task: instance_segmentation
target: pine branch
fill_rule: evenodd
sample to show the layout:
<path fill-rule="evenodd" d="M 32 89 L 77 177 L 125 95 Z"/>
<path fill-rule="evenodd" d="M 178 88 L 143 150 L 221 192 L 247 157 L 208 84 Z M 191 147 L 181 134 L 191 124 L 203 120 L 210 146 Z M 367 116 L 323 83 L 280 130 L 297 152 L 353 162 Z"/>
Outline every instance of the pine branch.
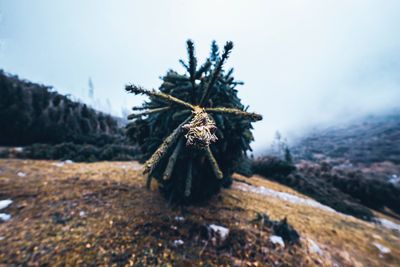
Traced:
<path fill-rule="evenodd" d="M 186 120 L 181 123 L 168 137 L 166 137 L 164 141 L 153 154 L 145 163 L 144 165 L 144 169 L 143 174 L 147 173 L 151 174 L 154 169 L 159 162 L 165 155 L 168 151 L 169 147 L 174 144 L 181 134 L 182 126 L 189 122 L 192 116 L 189 116 Z"/>
<path fill-rule="evenodd" d="M 205 108 L 205 111 L 211 113 L 228 114 L 232 115 L 241 116 L 249 119 L 252 121 L 257 121 L 262 120 L 262 115 L 255 113 L 248 112 L 233 108 L 218 107 L 216 108 Z"/>
<path fill-rule="evenodd" d="M 148 107 L 142 106 L 134 106 L 136 107 L 132 107 L 132 111 L 140 111 L 150 109 Z"/>
<path fill-rule="evenodd" d="M 159 92 L 157 92 L 154 90 L 147 90 L 139 86 L 131 85 L 127 85 L 125 89 L 128 92 L 136 94 L 136 95 L 141 94 L 156 98 L 157 99 L 166 102 L 181 105 L 191 109 L 194 110 L 194 106 L 191 104 L 187 102 L 177 98 L 170 95 Z"/>
<path fill-rule="evenodd" d="M 206 151 L 206 155 L 209 160 L 213 171 L 215 176 L 219 179 L 221 179 L 223 178 L 223 174 L 219 167 L 219 166 L 214 156 L 213 155 L 211 150 L 209 146 L 208 146 L 205 151 Z"/>
<path fill-rule="evenodd" d="M 210 60 L 213 62 L 217 62 L 219 59 L 219 48 L 215 40 L 213 40 L 211 46 Z"/>
<path fill-rule="evenodd" d="M 196 73 L 195 77 L 196 79 L 200 79 L 203 74 L 203 73 L 207 72 L 210 68 L 212 64 L 210 60 L 208 58 L 207 61 L 200 67 Z"/>
<path fill-rule="evenodd" d="M 180 138 L 172 154 L 169 159 L 167 166 L 164 172 L 163 179 L 165 180 L 169 180 L 173 171 L 178 156 L 183 146 L 184 142 L 183 138 Z"/>
<path fill-rule="evenodd" d="M 224 63 L 228 58 L 230 53 L 233 48 L 233 43 L 228 41 L 224 47 L 224 51 L 222 56 L 212 74 L 211 78 L 204 91 L 199 103 L 202 104 L 207 98 L 210 93 L 210 91 L 217 79 L 222 69 Z"/>
<path fill-rule="evenodd" d="M 129 120 L 133 120 L 131 119 L 137 118 L 148 115 L 161 112 L 167 110 L 171 108 L 168 105 L 167 107 L 163 107 L 159 108 L 150 109 L 146 111 L 136 114 L 131 114 L 126 118 Z"/>
<path fill-rule="evenodd" d="M 179 61 L 184 68 L 188 71 L 189 71 L 189 67 L 181 58 Z"/>
<path fill-rule="evenodd" d="M 191 81 L 193 91 L 192 92 L 192 99 L 194 99 L 195 85 L 196 74 L 197 64 L 197 60 L 195 56 L 194 47 L 193 41 L 189 39 L 187 42 L 187 49 L 189 61 L 189 67 L 188 69 L 190 77 L 190 83 Z"/>

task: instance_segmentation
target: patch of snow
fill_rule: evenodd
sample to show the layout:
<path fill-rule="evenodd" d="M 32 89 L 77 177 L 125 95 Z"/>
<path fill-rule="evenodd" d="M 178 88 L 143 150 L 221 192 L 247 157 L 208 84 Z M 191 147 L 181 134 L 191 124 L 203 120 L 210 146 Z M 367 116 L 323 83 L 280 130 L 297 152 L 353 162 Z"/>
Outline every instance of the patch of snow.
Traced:
<path fill-rule="evenodd" d="M 177 247 L 177 246 L 181 246 L 185 243 L 184 242 L 183 240 L 174 240 L 173 245 Z"/>
<path fill-rule="evenodd" d="M 80 211 L 79 214 L 80 217 L 85 217 L 86 215 L 85 211 Z"/>
<path fill-rule="evenodd" d="M 389 181 L 389 183 L 391 183 L 395 185 L 400 184 L 400 177 L 398 175 L 394 174 L 393 174 L 388 177 Z"/>
<path fill-rule="evenodd" d="M 251 192 L 280 199 L 289 202 L 296 204 L 313 207 L 323 210 L 337 213 L 335 210 L 316 201 L 315 200 L 303 198 L 289 193 L 276 191 L 272 189 L 266 188 L 262 186 L 258 187 L 257 186 L 253 186 L 242 183 L 234 183 L 233 186 L 235 189 L 247 192 Z"/>
<path fill-rule="evenodd" d="M 317 243 L 313 240 L 312 239 L 308 239 L 309 246 L 308 246 L 310 251 L 313 253 L 315 253 L 321 255 L 323 254 L 322 250 L 320 248 Z"/>
<path fill-rule="evenodd" d="M 185 218 L 180 216 L 176 216 L 175 219 L 175 221 L 182 222 L 186 219 Z"/>
<path fill-rule="evenodd" d="M 15 147 L 14 150 L 16 152 L 23 152 L 23 148 L 21 147 Z"/>
<path fill-rule="evenodd" d="M 58 163 L 53 163 L 53 165 L 58 167 L 62 167 L 66 164 L 63 162 L 56 162 Z"/>
<path fill-rule="evenodd" d="M 67 164 L 72 164 L 75 162 L 71 160 L 65 160 L 64 163 Z"/>
<path fill-rule="evenodd" d="M 0 221 L 7 221 L 11 219 L 11 215 L 4 213 L 0 213 Z"/>
<path fill-rule="evenodd" d="M 373 243 L 373 245 L 381 252 L 379 253 L 386 254 L 387 254 L 391 252 L 390 248 L 388 248 L 376 242 Z"/>
<path fill-rule="evenodd" d="M 19 172 L 16 174 L 20 177 L 26 177 L 27 175 L 27 174 L 23 172 Z"/>
<path fill-rule="evenodd" d="M 376 218 L 379 223 L 384 227 L 388 229 L 395 230 L 399 231 L 400 233 L 400 225 L 393 222 L 389 220 L 382 218 Z"/>
<path fill-rule="evenodd" d="M 275 244 L 279 244 L 280 246 L 285 247 L 284 241 L 283 241 L 282 237 L 275 235 L 271 235 L 269 238 L 272 243 Z"/>
<path fill-rule="evenodd" d="M 220 234 L 221 240 L 225 240 L 227 237 L 229 233 L 229 229 L 225 227 L 213 224 L 209 225 L 209 228 L 216 233 Z"/>
<path fill-rule="evenodd" d="M 3 240 L 4 240 L 4 236 L 0 236 L 0 241 Z"/>
<path fill-rule="evenodd" d="M 13 201 L 10 199 L 4 199 L 6 200 L 1 200 L 0 203 L 0 210 L 1 210 L 9 206 Z"/>
<path fill-rule="evenodd" d="M 132 170 L 139 170 L 143 167 L 137 162 L 133 162 L 128 165 L 124 164 L 125 165 L 121 165 L 122 170 L 123 169 Z"/>

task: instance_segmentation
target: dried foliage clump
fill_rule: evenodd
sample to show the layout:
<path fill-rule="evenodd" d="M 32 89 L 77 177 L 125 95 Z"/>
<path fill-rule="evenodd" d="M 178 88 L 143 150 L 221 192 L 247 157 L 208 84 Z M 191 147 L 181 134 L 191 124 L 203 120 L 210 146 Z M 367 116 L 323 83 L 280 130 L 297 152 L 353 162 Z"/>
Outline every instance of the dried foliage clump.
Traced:
<path fill-rule="evenodd" d="M 131 85 L 126 86 L 126 91 L 137 95 L 141 94 L 149 96 L 150 100 L 139 107 L 134 107 L 133 111 L 141 111 L 130 115 L 127 119 L 135 119 L 127 127 L 128 136 L 140 146 L 142 160 L 145 161 L 144 173 L 148 175 L 147 185 L 149 186 L 153 177 L 158 180 L 161 190 L 169 200 L 184 203 L 202 201 L 217 193 L 222 186 L 230 184 L 232 174 L 247 157 L 246 151 L 251 150 L 249 144 L 253 139 L 251 123 L 262 119 L 261 115 L 254 113 L 247 112 L 247 108 L 241 102 L 237 95 L 236 86 L 243 83 L 234 80 L 233 69 L 226 71 L 222 68 L 233 47 L 233 42 L 227 42 L 221 55 L 216 42 L 212 43 L 210 56 L 203 65 L 198 66 L 192 40 L 187 40 L 188 62 L 180 61 L 186 70 L 184 75 L 170 69 L 163 78 L 163 82 L 158 90 L 147 90 L 139 86 Z"/>

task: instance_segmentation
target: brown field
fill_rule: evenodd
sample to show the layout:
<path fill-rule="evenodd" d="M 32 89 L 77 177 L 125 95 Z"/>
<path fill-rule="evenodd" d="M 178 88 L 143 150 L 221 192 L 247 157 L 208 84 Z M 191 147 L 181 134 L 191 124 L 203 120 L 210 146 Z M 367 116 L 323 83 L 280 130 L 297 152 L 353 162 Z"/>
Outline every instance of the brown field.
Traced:
<path fill-rule="evenodd" d="M 74 266 L 78 265 L 155 266 L 400 266 L 400 233 L 389 229 L 348 216 L 253 193 L 226 188 L 206 205 L 186 207 L 169 207 L 158 192 L 155 183 L 150 191 L 144 188 L 145 179 L 141 174 L 141 166 L 136 162 L 117 162 L 77 163 L 60 165 L 55 161 L 13 160 L 0 160 L 0 200 L 12 198 L 13 204 L 1 211 L 12 215 L 11 221 L 0 223 L 0 265 L 29 265 Z M 257 212 L 267 213 L 271 218 L 276 220 L 287 217 L 289 222 L 301 235 L 301 245 L 287 245 L 283 248 L 270 242 L 271 230 L 253 221 Z M 256 176 L 249 179 L 237 176 L 235 183 L 244 180 L 252 185 L 261 186 L 307 198 L 289 188 Z M 206 228 L 210 223 L 229 227 L 230 233 L 225 242 L 209 235 Z M 382 254 L 374 245 L 374 241 L 390 249 L 390 253 Z M 317 252 L 312 249 L 310 240 L 314 241 L 322 251 Z M 174 245 L 174 240 L 183 240 L 183 245 Z M 177 215 L 185 220 L 176 220 Z"/>

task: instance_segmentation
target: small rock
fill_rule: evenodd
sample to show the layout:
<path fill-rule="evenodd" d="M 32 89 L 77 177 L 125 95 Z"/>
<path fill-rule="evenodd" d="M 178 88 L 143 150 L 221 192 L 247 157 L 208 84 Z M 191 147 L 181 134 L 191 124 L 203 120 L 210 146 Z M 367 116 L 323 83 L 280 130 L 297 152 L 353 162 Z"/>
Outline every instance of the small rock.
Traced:
<path fill-rule="evenodd" d="M 64 163 L 67 164 L 72 164 L 75 162 L 71 160 L 65 160 Z"/>
<path fill-rule="evenodd" d="M 26 177 L 27 175 L 27 174 L 23 172 L 19 172 L 16 174 L 20 177 Z"/>
<path fill-rule="evenodd" d="M 3 241 L 5 237 L 4 236 L 0 236 L 0 242 L 2 239 Z"/>
<path fill-rule="evenodd" d="M 85 211 L 80 211 L 79 214 L 80 217 L 85 217 L 86 215 Z"/>
<path fill-rule="evenodd" d="M 173 243 L 174 246 L 179 247 L 177 246 L 182 246 L 184 243 L 184 241 L 182 240 L 175 240 Z"/>
<path fill-rule="evenodd" d="M 4 199 L 6 200 L 1 200 L 0 203 L 0 210 L 1 210 L 9 206 L 13 201 L 10 199 Z"/>
<path fill-rule="evenodd" d="M 274 235 L 271 235 L 269 239 L 270 239 L 270 240 L 273 244 L 277 244 L 283 247 L 285 247 L 284 241 L 283 241 L 282 237 Z"/>

